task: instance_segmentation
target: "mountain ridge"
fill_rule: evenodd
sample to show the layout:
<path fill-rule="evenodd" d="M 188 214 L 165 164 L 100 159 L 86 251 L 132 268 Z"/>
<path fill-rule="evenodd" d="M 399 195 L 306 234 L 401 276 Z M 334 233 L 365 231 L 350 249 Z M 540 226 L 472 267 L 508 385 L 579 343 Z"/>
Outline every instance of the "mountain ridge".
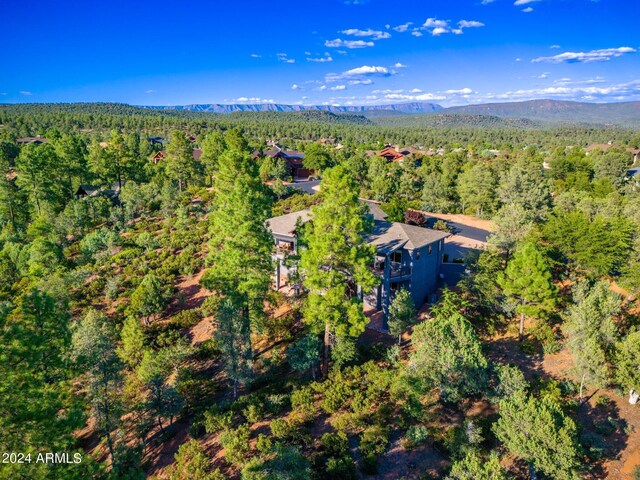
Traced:
<path fill-rule="evenodd" d="M 413 116 L 443 114 L 481 115 L 504 118 L 515 118 L 549 122 L 571 122 L 626 125 L 640 126 L 640 102 L 593 103 L 546 99 L 525 101 L 472 104 L 462 106 L 446 107 L 430 102 L 410 102 L 380 105 L 363 105 L 359 106 L 343 105 L 295 105 L 275 103 L 243 104 L 195 104 L 175 106 L 138 106 L 149 110 L 170 111 L 205 112 L 223 114 L 239 112 L 289 112 L 324 111 L 337 114 L 346 113 L 359 114 L 370 117 L 387 116 Z"/>

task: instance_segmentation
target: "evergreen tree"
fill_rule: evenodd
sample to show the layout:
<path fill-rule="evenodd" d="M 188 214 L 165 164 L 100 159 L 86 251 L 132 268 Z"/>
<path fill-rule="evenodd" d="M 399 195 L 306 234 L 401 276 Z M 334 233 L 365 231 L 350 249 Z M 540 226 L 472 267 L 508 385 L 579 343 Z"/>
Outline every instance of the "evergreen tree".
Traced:
<path fill-rule="evenodd" d="M 630 401 L 634 391 L 638 395 L 640 392 L 640 331 L 636 331 L 628 335 L 618 344 L 615 358 L 616 372 L 616 380 L 622 387 L 630 391 Z"/>
<path fill-rule="evenodd" d="M 389 307 L 389 322 L 388 320 L 390 334 L 398 338 L 398 344 L 400 344 L 402 340 L 402 333 L 412 324 L 417 313 L 411 294 L 406 288 L 401 288 L 395 295 Z"/>
<path fill-rule="evenodd" d="M 223 134 L 217 130 L 208 134 L 201 143 L 202 153 L 199 161 L 203 164 L 205 173 L 209 178 L 211 184 L 213 184 L 213 179 L 218 169 L 219 158 L 227 148 L 226 142 Z"/>
<path fill-rule="evenodd" d="M 576 426 L 572 419 L 565 415 L 558 404 L 552 399 L 548 397 L 539 400 L 532 396 L 527 397 L 520 393 L 500 402 L 500 417 L 494 425 L 494 433 L 510 452 L 528 462 L 534 469 L 542 472 L 552 478 L 560 480 L 571 480 L 579 478 L 577 474 L 577 470 L 580 464 L 578 453 Z"/>
<path fill-rule="evenodd" d="M 187 185 L 197 182 L 198 166 L 193 156 L 193 149 L 191 144 L 182 131 L 178 130 L 174 130 L 171 136 L 171 140 L 167 147 L 166 170 L 168 176 L 178 184 L 178 188 L 181 192 Z"/>
<path fill-rule="evenodd" d="M 408 368 L 410 373 L 430 386 L 438 388 L 443 399 L 449 401 L 458 401 L 465 395 L 481 392 L 486 385 L 488 364 L 482 352 L 480 343 L 470 323 L 458 312 L 449 316 L 439 315 L 416 326 L 412 336 L 412 343 L 415 349 L 410 358 Z"/>
<path fill-rule="evenodd" d="M 358 187 L 341 165 L 325 171 L 323 182 L 323 203 L 312 208 L 313 219 L 305 233 L 307 248 L 302 251 L 300 265 L 304 278 L 303 282 L 309 292 L 304 309 L 304 319 L 317 334 L 324 329 L 324 350 L 323 371 L 325 375 L 328 370 L 329 352 L 332 334 L 342 337 L 357 336 L 364 331 L 366 320 L 363 311 L 362 301 L 357 294 L 360 287 L 364 291 L 370 291 L 378 280 L 369 268 L 373 264 L 374 247 L 366 244 L 363 235 L 369 228 L 369 224 L 358 201 Z"/>
<path fill-rule="evenodd" d="M 214 183 L 217 193 L 215 209 L 210 216 L 210 235 L 208 263 L 209 267 L 202 281 L 207 288 L 223 294 L 225 298 L 222 304 L 229 328 L 227 335 L 234 339 L 242 338 L 240 348 L 236 348 L 239 358 L 251 358 L 250 327 L 252 321 L 257 322 L 264 317 L 264 301 L 271 285 L 271 255 L 273 240 L 265 224 L 270 212 L 271 202 L 266 189 L 258 177 L 257 166 L 248 153 L 230 149 L 219 158 L 219 168 Z M 243 142 L 236 136 L 232 142 L 227 142 L 243 148 Z M 243 378 L 246 371 L 244 366 L 238 370 Z M 234 379 L 234 391 L 239 380 Z"/>
<path fill-rule="evenodd" d="M 502 288 L 505 295 L 509 298 L 517 302 L 516 311 L 520 316 L 519 337 L 522 341 L 524 334 L 524 326 L 525 316 L 539 317 L 552 311 L 557 304 L 557 288 L 552 282 L 551 272 L 543 255 L 538 251 L 533 243 L 526 243 L 517 250 L 504 272 L 498 276 L 498 282 Z"/>
<path fill-rule="evenodd" d="M 152 316 L 162 313 L 166 304 L 166 301 L 163 287 L 159 278 L 150 272 L 144 278 L 132 294 L 130 304 L 128 308 L 129 312 L 133 315 L 139 315 L 143 317 L 145 324 L 149 324 Z"/>
<path fill-rule="evenodd" d="M 122 345 L 117 348 L 117 353 L 120 358 L 127 363 L 130 367 L 134 368 L 139 364 L 143 357 L 146 348 L 144 332 L 137 318 L 133 316 L 130 316 L 125 319 L 121 332 L 121 339 Z"/>
<path fill-rule="evenodd" d="M 96 427 L 101 436 L 105 437 L 112 465 L 115 460 L 115 444 L 114 433 L 121 423 L 120 418 L 122 413 L 120 397 L 123 381 L 121 371 L 123 366 L 115 352 L 114 333 L 108 323 L 108 317 L 92 309 L 79 323 L 72 337 L 73 356 L 78 366 L 88 373 L 87 390 Z"/>
<path fill-rule="evenodd" d="M 465 455 L 462 459 L 455 461 L 452 466 L 450 473 L 446 478 L 448 480 L 506 480 L 509 478 L 506 471 L 499 463 L 499 457 L 495 454 L 489 455 L 488 459 L 484 459 L 478 452 L 472 451 Z"/>
<path fill-rule="evenodd" d="M 293 369 L 301 372 L 309 370 L 314 381 L 316 378 L 316 370 L 319 358 L 319 353 L 321 346 L 321 342 L 317 335 L 307 335 L 288 348 L 286 354 L 287 360 Z"/>
<path fill-rule="evenodd" d="M 617 337 L 617 328 L 613 319 L 620 311 L 620 299 L 618 295 L 610 290 L 608 282 L 602 281 L 596 283 L 592 286 L 586 281 L 581 281 L 574 287 L 573 296 L 573 303 L 568 310 L 568 320 L 566 324 L 569 348 L 574 357 L 575 368 L 581 380 L 579 394 L 582 402 L 584 385 L 589 384 L 597 388 L 605 387 L 610 377 L 609 368 L 607 362 L 607 354 L 613 347 Z"/>

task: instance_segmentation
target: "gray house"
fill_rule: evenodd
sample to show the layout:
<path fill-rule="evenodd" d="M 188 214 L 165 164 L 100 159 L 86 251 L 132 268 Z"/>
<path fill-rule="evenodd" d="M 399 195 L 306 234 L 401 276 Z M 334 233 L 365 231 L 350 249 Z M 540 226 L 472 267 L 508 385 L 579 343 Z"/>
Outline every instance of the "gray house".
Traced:
<path fill-rule="evenodd" d="M 397 222 L 386 221 L 386 214 L 373 202 L 366 202 L 374 221 L 373 230 L 365 235 L 367 242 L 376 247 L 374 270 L 381 280 L 375 291 L 363 296 L 366 303 L 377 310 L 382 310 L 384 318 L 386 319 L 390 302 L 397 290 L 404 288 L 410 291 L 416 308 L 420 308 L 437 291 L 444 249 L 444 240 L 449 234 L 444 232 Z M 296 230 L 297 226 L 311 220 L 311 211 L 308 209 L 272 218 L 267 221 L 268 227 L 273 236 L 275 245 L 274 260 L 276 264 L 275 287 L 280 289 L 282 277 L 288 278 L 295 266 L 286 266 L 285 261 L 288 255 L 298 255 L 298 248 Z"/>

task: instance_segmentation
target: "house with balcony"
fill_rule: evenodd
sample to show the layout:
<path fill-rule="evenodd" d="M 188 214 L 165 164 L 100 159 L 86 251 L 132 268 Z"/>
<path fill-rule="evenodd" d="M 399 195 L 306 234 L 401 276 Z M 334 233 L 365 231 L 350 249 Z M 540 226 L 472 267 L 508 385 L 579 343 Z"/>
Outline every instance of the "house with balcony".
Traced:
<path fill-rule="evenodd" d="M 445 232 L 403 223 L 387 221 L 384 212 L 373 202 L 366 202 L 373 220 L 373 227 L 371 232 L 364 234 L 366 241 L 377 248 L 373 268 L 381 281 L 373 292 L 364 293 L 363 298 L 366 305 L 382 312 L 385 322 L 391 300 L 397 291 L 404 288 L 410 291 L 416 308 L 431 300 L 439 285 L 444 249 L 444 239 L 451 234 Z M 269 219 L 267 225 L 274 239 L 275 285 L 276 291 L 289 282 L 289 278 L 294 276 L 296 267 L 295 262 L 287 262 L 288 257 L 296 258 L 299 252 L 296 230 L 300 225 L 312 220 L 312 215 L 309 208 Z"/>

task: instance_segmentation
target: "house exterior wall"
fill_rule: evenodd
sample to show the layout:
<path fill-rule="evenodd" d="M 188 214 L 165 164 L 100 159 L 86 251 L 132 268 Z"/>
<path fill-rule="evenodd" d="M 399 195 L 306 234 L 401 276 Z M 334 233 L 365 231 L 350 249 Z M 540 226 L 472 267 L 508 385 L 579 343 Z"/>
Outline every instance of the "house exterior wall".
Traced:
<path fill-rule="evenodd" d="M 440 240 L 419 249 L 409 251 L 413 265 L 410 284 L 410 291 L 416 307 L 420 308 L 424 303 L 429 301 L 429 296 L 437 290 L 439 276 L 443 253 L 443 241 Z M 429 247 L 431 247 L 431 253 L 429 254 Z"/>

